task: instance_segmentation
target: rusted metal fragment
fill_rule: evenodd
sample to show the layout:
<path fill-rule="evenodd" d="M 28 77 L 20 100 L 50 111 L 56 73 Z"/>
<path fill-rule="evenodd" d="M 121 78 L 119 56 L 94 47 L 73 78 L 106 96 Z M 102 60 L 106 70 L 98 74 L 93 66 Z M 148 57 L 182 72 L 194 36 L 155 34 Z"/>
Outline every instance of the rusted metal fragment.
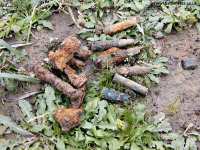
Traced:
<path fill-rule="evenodd" d="M 119 83 L 133 90 L 138 93 L 142 94 L 143 95 L 147 95 L 148 91 L 148 87 L 147 89 L 146 87 L 135 82 L 120 75 L 116 73 L 113 79 L 114 82 Z"/>
<path fill-rule="evenodd" d="M 69 63 L 70 65 L 75 66 L 80 69 L 83 69 L 84 68 L 86 64 L 82 61 L 78 59 L 74 58 L 72 58 Z"/>
<path fill-rule="evenodd" d="M 115 47 L 113 47 L 109 49 L 100 53 L 99 56 L 99 58 L 103 58 L 111 56 L 111 54 L 115 53 L 121 50 L 122 49 Z"/>
<path fill-rule="evenodd" d="M 127 46 L 129 46 L 135 44 L 135 40 L 133 39 L 118 39 L 120 40 L 105 41 L 97 41 L 91 44 L 91 50 L 94 51 L 103 51 L 113 47 L 123 48 Z"/>
<path fill-rule="evenodd" d="M 125 49 L 119 50 L 121 49 L 112 48 L 114 49 L 109 49 L 107 53 L 106 50 L 103 55 L 99 55 L 101 56 L 97 59 L 96 64 L 98 67 L 103 68 L 107 66 L 114 65 L 118 65 L 124 62 L 125 59 L 131 56 L 133 56 L 140 53 L 140 52 L 142 48 L 143 47 L 135 47 L 133 48 Z"/>
<path fill-rule="evenodd" d="M 118 68 L 117 69 L 117 73 L 118 73 L 125 76 L 140 75 L 144 75 L 150 73 L 152 69 L 151 67 L 144 66 L 134 65 L 136 66 L 123 67 L 125 66 Z"/>
<path fill-rule="evenodd" d="M 140 52 L 143 47 L 137 46 L 139 47 L 130 48 L 126 50 L 122 50 L 117 52 L 113 54 L 112 53 L 113 61 L 115 64 L 119 64 L 123 62 L 126 58 L 131 57 L 140 53 Z"/>
<path fill-rule="evenodd" d="M 58 69 L 62 70 L 66 67 L 66 63 L 70 61 L 73 57 L 75 52 L 80 48 L 80 44 L 81 44 L 79 40 L 75 37 L 69 37 L 65 39 L 62 44 L 62 47 L 54 52 L 52 51 L 50 52 L 48 56 L 51 61 L 55 64 Z"/>
<path fill-rule="evenodd" d="M 85 91 L 84 91 L 81 89 L 74 89 L 71 85 L 66 82 L 63 81 L 48 70 L 39 64 L 38 64 L 33 67 L 33 70 L 36 76 L 41 80 L 46 82 L 50 84 L 60 91 L 65 95 L 70 98 L 71 103 L 73 108 L 79 108 L 81 105 L 85 95 Z"/>
<path fill-rule="evenodd" d="M 75 57 L 76 57 L 80 59 L 86 60 L 87 59 L 92 55 L 92 51 L 91 51 L 87 49 L 81 49 L 75 53 Z"/>
<path fill-rule="evenodd" d="M 83 110 L 82 109 L 66 108 L 59 108 L 59 110 L 58 108 L 54 114 L 54 117 L 56 121 L 60 124 L 61 127 L 63 132 L 67 132 L 76 127 L 80 125 L 81 117 L 81 116 L 83 112 Z"/>
<path fill-rule="evenodd" d="M 69 80 L 74 87 L 79 88 L 83 86 L 87 81 L 87 79 L 85 75 L 83 74 L 77 75 L 75 70 L 68 65 L 67 65 L 65 69 L 64 70 L 65 74 L 67 75 Z"/>
<path fill-rule="evenodd" d="M 125 102 L 129 100 L 130 96 L 128 94 L 122 93 L 113 89 L 103 88 L 102 93 L 102 97 L 107 100 L 114 102 Z"/>
<path fill-rule="evenodd" d="M 105 27 L 104 32 L 105 34 L 112 35 L 116 33 L 124 30 L 129 28 L 133 26 L 135 26 L 139 23 L 140 19 L 139 17 L 135 16 L 133 17 L 132 17 L 126 20 L 112 25 Z"/>
<path fill-rule="evenodd" d="M 82 106 L 85 95 L 86 91 L 85 93 L 86 89 L 86 85 L 83 85 L 82 87 L 78 89 L 80 91 L 84 94 L 80 96 L 83 96 L 81 97 L 80 98 L 76 100 L 72 100 L 70 101 L 71 103 L 71 107 L 74 108 L 81 108 Z"/>

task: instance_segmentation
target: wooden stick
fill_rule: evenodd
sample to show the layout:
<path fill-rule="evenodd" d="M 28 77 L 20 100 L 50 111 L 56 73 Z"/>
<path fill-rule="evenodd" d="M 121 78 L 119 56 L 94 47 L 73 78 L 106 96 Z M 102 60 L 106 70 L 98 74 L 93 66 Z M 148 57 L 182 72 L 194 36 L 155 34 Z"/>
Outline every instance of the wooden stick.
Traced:
<path fill-rule="evenodd" d="M 116 73 L 113 79 L 114 82 L 119 83 L 135 91 L 136 92 L 137 92 L 143 95 L 147 95 L 148 91 L 148 88 L 145 87 L 135 82 L 120 75 Z"/>

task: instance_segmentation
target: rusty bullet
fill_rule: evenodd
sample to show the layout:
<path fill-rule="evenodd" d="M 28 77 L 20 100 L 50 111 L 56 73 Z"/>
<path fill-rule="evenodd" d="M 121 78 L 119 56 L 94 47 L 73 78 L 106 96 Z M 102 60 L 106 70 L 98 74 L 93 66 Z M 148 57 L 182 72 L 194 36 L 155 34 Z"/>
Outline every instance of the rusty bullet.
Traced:
<path fill-rule="evenodd" d="M 105 41 L 97 41 L 91 44 L 91 50 L 94 51 L 103 51 L 113 47 L 123 48 L 127 46 L 129 46 L 135 44 L 135 40 L 133 39 L 118 39 L 120 40 Z"/>
<path fill-rule="evenodd" d="M 117 73 L 118 73 L 124 76 L 140 75 L 144 75 L 150 73 L 152 69 L 153 68 L 149 67 L 136 65 L 135 66 L 123 67 L 125 66 L 118 68 L 117 69 Z"/>
<path fill-rule="evenodd" d="M 129 28 L 133 26 L 135 26 L 139 23 L 140 19 L 138 16 L 133 16 L 135 17 L 132 17 L 126 20 L 112 25 L 105 27 L 104 32 L 105 34 L 112 35 L 116 33 L 124 30 Z"/>
<path fill-rule="evenodd" d="M 148 91 L 148 88 L 144 87 L 144 86 L 137 83 L 118 74 L 116 73 L 113 79 L 114 82 L 119 83 L 133 90 L 138 93 L 142 94 L 143 95 L 147 95 Z"/>

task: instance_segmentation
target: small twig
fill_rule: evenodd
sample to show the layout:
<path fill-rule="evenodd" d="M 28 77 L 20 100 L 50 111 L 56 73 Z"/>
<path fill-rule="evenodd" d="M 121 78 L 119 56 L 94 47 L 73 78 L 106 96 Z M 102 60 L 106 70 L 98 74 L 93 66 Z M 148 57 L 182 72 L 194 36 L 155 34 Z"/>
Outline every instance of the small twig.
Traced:
<path fill-rule="evenodd" d="M 183 134 L 185 136 L 187 136 L 187 132 L 193 127 L 194 127 L 194 124 L 192 123 L 190 123 L 186 129 Z"/>
<path fill-rule="evenodd" d="M 27 36 L 27 41 L 26 41 L 28 44 L 30 37 L 31 32 L 33 21 L 33 16 L 34 16 L 36 11 L 37 5 L 35 5 L 32 12 L 31 16 L 30 25 L 29 23 L 29 28 Z"/>
<path fill-rule="evenodd" d="M 27 121 L 27 123 L 29 123 L 41 118 L 45 117 L 45 116 L 50 114 L 51 113 L 46 113 L 41 115 L 40 115 L 33 118 Z"/>
<path fill-rule="evenodd" d="M 27 46 L 32 45 L 32 43 L 20 43 L 16 44 L 12 44 L 11 47 L 13 48 L 17 48 Z M 0 47 L 0 49 L 4 49 L 6 47 Z"/>
<path fill-rule="evenodd" d="M 71 7 L 67 6 L 68 11 L 74 23 L 77 27 L 77 28 L 81 29 L 80 25 L 78 24 L 76 20 L 72 10 Z"/>

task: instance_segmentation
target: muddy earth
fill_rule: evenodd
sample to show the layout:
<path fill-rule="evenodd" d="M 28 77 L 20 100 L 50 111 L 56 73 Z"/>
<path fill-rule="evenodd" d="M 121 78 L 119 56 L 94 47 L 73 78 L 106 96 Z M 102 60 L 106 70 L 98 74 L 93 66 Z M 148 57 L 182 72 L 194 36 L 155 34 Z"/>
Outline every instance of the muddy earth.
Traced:
<path fill-rule="evenodd" d="M 168 66 L 169 68 L 170 74 L 161 78 L 159 86 L 152 87 L 148 97 L 147 95 L 147 100 L 151 107 L 152 111 L 157 112 L 165 112 L 170 119 L 174 130 L 184 130 L 191 122 L 195 128 L 200 129 L 200 61 L 198 63 L 198 67 L 194 70 L 183 70 L 181 64 L 181 60 L 188 57 L 194 57 L 200 60 L 200 37 L 196 29 L 190 29 L 181 32 L 172 34 L 160 40 L 158 40 L 156 45 L 161 51 L 163 55 L 169 58 L 169 62 Z M 51 21 L 54 26 L 54 31 L 44 30 L 40 32 L 34 32 L 34 37 L 31 42 L 33 42 L 32 46 L 26 48 L 29 58 L 28 63 L 25 67 L 26 69 L 30 69 L 30 66 L 38 62 L 40 62 L 46 58 L 48 50 L 46 46 L 51 38 L 57 38 L 62 41 L 66 37 L 77 32 L 76 26 L 72 25 L 72 21 L 70 17 L 64 14 L 55 14 L 51 17 Z M 0 114 L 4 114 L 9 115 L 16 121 L 20 121 L 20 112 L 17 106 L 17 101 L 15 100 L 17 96 L 23 95 L 28 92 L 36 91 L 41 87 L 37 85 L 29 86 L 24 89 L 16 95 L 6 95 L 9 97 L 3 100 L 5 102 L 0 104 Z"/>
<path fill-rule="evenodd" d="M 157 48 L 161 48 L 160 49 L 163 55 L 169 58 L 168 66 L 170 74 L 166 76 L 161 78 L 159 85 L 151 90 L 150 95 L 148 98 L 151 103 L 152 101 L 152 107 L 154 111 L 159 112 L 165 112 L 168 116 L 172 125 L 174 130 L 184 130 L 190 123 L 194 125 L 195 128 L 200 129 L 200 35 L 196 29 L 190 29 L 181 32 L 172 34 L 168 36 L 161 40 L 157 41 Z M 198 67 L 194 70 L 185 70 L 182 68 L 181 61 L 187 58 L 196 58 Z"/>

